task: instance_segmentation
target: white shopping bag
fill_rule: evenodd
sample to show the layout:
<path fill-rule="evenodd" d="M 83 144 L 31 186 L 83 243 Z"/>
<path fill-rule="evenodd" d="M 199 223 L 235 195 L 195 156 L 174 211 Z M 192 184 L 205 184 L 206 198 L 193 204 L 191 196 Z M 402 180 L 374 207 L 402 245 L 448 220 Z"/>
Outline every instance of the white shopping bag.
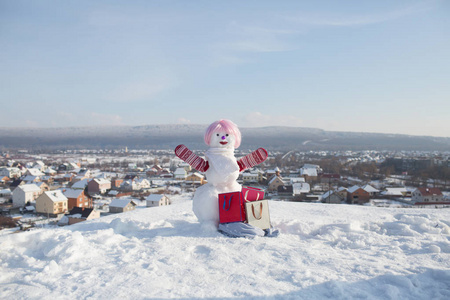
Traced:
<path fill-rule="evenodd" d="M 268 204 L 268 200 L 261 200 L 257 201 L 245 202 L 246 218 L 247 222 L 251 225 L 263 229 L 267 229 L 271 227 L 270 222 L 270 218 Z"/>

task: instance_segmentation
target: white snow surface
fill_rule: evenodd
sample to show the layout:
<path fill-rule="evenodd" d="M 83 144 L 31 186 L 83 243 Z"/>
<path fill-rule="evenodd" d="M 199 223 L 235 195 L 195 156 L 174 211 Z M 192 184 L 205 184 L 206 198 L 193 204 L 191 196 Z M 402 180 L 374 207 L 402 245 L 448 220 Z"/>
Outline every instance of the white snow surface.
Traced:
<path fill-rule="evenodd" d="M 0 233 L 0 298 L 7 299 L 271 299 L 450 299 L 450 209 L 410 209 L 269 201 L 272 223 L 281 233 L 277 238 L 257 237 L 253 239 L 225 237 L 213 228 L 202 226 L 192 213 L 192 201 L 186 196 L 177 196 L 173 205 L 149 208 L 139 207 L 134 211 L 109 216 L 64 227 L 39 229 L 15 234 Z"/>

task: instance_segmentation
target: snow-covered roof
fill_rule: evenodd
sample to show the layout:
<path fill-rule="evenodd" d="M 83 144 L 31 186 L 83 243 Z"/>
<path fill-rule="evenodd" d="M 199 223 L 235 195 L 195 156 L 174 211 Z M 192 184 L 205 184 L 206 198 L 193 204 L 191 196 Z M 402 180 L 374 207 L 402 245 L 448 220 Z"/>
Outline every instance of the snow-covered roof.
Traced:
<path fill-rule="evenodd" d="M 24 184 L 26 185 L 21 185 L 16 188 L 18 188 L 22 190 L 27 193 L 28 192 L 38 192 L 42 190 L 35 184 Z"/>
<path fill-rule="evenodd" d="M 2 189 L 4 190 L 0 190 L 0 194 L 7 195 L 7 194 L 11 194 L 11 190 L 9 189 Z"/>
<path fill-rule="evenodd" d="M 203 178 L 205 177 L 201 174 L 197 172 L 195 172 L 188 175 L 191 176 L 195 176 L 199 178 Z"/>
<path fill-rule="evenodd" d="M 371 193 L 377 193 L 380 191 L 376 189 L 370 185 L 366 184 L 368 185 L 365 185 L 362 187 L 366 192 Z"/>
<path fill-rule="evenodd" d="M 110 180 L 103 178 L 94 178 L 93 180 L 99 184 L 110 184 L 111 182 Z"/>
<path fill-rule="evenodd" d="M 381 193 L 382 195 L 391 196 L 403 196 L 403 194 L 407 192 L 407 189 L 405 187 L 401 187 L 399 188 L 386 188 L 386 190 Z"/>
<path fill-rule="evenodd" d="M 31 182 L 39 178 L 38 176 L 28 175 L 26 176 L 22 179 L 26 182 Z"/>
<path fill-rule="evenodd" d="M 146 199 L 148 201 L 158 202 L 165 196 L 162 194 L 153 194 L 149 195 Z"/>
<path fill-rule="evenodd" d="M 186 174 L 186 170 L 183 168 L 177 168 L 174 173 L 176 175 L 184 175 Z"/>
<path fill-rule="evenodd" d="M 289 178 L 289 179 L 292 184 L 296 183 L 300 183 L 305 182 L 305 178 L 303 177 L 293 177 Z"/>
<path fill-rule="evenodd" d="M 282 182 L 282 179 L 277 176 L 273 176 L 271 180 L 269 181 L 269 185 L 275 181 L 276 179 L 277 181 L 277 178 L 281 180 Z"/>
<path fill-rule="evenodd" d="M 315 168 L 301 168 L 300 171 L 300 175 L 306 175 L 312 177 L 314 177 L 318 175 L 317 173 L 317 169 Z"/>
<path fill-rule="evenodd" d="M 87 184 L 93 179 L 90 178 L 86 178 L 88 179 L 83 179 L 74 183 L 71 187 L 73 189 L 82 189 L 86 188 Z"/>
<path fill-rule="evenodd" d="M 360 186 L 356 185 L 353 186 L 347 189 L 348 192 L 351 193 L 352 193 L 361 188 Z"/>
<path fill-rule="evenodd" d="M 28 168 L 28 171 L 31 175 L 36 176 L 41 176 L 45 174 L 43 173 L 38 169 L 34 168 L 30 168 L 29 170 Z"/>
<path fill-rule="evenodd" d="M 80 189 L 65 189 L 64 191 L 63 189 L 63 194 L 68 198 L 77 198 L 82 194 L 84 190 Z"/>
<path fill-rule="evenodd" d="M 129 204 L 131 203 L 136 206 L 136 202 L 135 204 L 131 199 L 116 199 L 112 200 L 109 206 L 111 207 L 115 207 L 124 208 Z"/>
<path fill-rule="evenodd" d="M 48 197 L 48 198 L 54 202 L 68 201 L 66 200 L 68 200 L 66 196 L 59 190 L 53 190 L 55 191 L 50 191 L 44 192 Z"/>
<path fill-rule="evenodd" d="M 310 191 L 310 185 L 307 183 L 295 183 L 292 185 L 293 187 L 294 194 L 307 193 L 311 192 Z"/>

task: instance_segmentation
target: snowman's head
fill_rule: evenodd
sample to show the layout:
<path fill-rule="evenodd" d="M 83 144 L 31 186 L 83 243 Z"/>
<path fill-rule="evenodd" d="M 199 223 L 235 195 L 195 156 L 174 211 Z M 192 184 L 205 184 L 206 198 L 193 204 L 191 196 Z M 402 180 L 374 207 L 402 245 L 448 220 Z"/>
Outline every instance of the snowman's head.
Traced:
<path fill-rule="evenodd" d="M 220 120 L 213 123 L 207 128 L 204 139 L 206 144 L 212 148 L 230 148 L 234 149 L 239 147 L 241 142 L 241 134 L 236 124 L 231 121 L 227 120 Z"/>

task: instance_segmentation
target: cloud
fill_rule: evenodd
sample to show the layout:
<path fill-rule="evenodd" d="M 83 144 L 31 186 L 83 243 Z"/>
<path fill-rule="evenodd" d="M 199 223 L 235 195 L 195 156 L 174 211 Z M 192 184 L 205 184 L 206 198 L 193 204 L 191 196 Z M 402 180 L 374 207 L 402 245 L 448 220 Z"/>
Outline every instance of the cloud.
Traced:
<path fill-rule="evenodd" d="M 118 115 L 110 114 L 105 114 L 93 112 L 90 115 L 93 125 L 102 125 L 100 126 L 106 125 L 111 126 L 120 125 L 124 125 L 122 117 Z"/>
<path fill-rule="evenodd" d="M 212 45 L 210 49 L 213 54 L 214 65 L 239 64 L 251 62 L 252 60 L 248 58 L 250 54 L 257 53 L 285 52 L 295 50 L 294 37 L 303 32 L 290 30 L 257 26 L 249 26 L 233 21 L 228 26 L 225 34 L 220 37 L 224 39 Z"/>
<path fill-rule="evenodd" d="M 244 116 L 243 120 L 240 122 L 242 127 L 253 127 L 276 126 L 287 126 L 294 127 L 303 126 L 303 121 L 298 117 L 290 115 L 265 115 L 260 112 L 252 112 Z"/>
<path fill-rule="evenodd" d="M 351 26 L 357 26 L 374 24 L 387 22 L 411 15 L 419 13 L 435 8 L 438 1 L 424 1 L 399 9 L 376 14 L 352 15 L 321 14 L 297 14 L 286 16 L 288 15 L 283 16 L 283 19 L 291 22 L 305 25 L 320 26 L 338 26 L 342 27 Z"/>
<path fill-rule="evenodd" d="M 189 124 L 193 123 L 189 120 L 185 118 L 182 117 L 177 120 L 178 124 Z"/>
<path fill-rule="evenodd" d="M 116 87 L 113 92 L 108 95 L 108 100 L 116 102 L 132 102 L 145 100 L 149 100 L 154 98 L 165 91 L 170 89 L 176 86 L 176 80 L 173 79 L 173 77 L 167 75 L 161 74 L 161 75 L 148 78 L 144 80 L 139 81 L 135 81 L 125 82 Z"/>

